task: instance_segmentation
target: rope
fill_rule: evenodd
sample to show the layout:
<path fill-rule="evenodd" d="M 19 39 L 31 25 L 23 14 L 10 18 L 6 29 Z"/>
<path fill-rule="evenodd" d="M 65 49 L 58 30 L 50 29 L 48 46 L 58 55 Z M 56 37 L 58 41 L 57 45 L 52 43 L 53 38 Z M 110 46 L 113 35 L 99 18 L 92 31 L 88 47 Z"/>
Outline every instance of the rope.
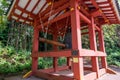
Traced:
<path fill-rule="evenodd" d="M 50 23 L 50 19 L 52 12 L 53 7 L 53 3 L 52 2 L 51 9 L 49 15 L 47 28 L 46 27 L 46 32 L 44 36 L 46 39 L 48 30 L 50 24 L 48 23 Z M 51 1 L 54 2 L 54 1 L 55 0 Z"/>
<path fill-rule="evenodd" d="M 63 42 L 65 38 L 65 34 L 68 26 L 69 18 L 68 16 L 66 22 L 65 31 L 63 37 Z"/>
<path fill-rule="evenodd" d="M 40 19 L 40 21 L 43 32 L 45 32 L 44 35 L 43 34 L 44 38 L 48 38 L 47 37 L 48 28 L 50 24 L 50 19 L 52 12 L 53 6 L 54 0 L 52 1 L 53 3 L 51 3 L 50 14 L 49 12 L 48 24 L 46 28 L 45 27 L 46 31 L 44 30 L 44 26 L 41 18 L 41 15 L 39 15 Z"/>
<path fill-rule="evenodd" d="M 44 31 L 44 27 L 41 17 L 41 15 L 39 15 L 40 19 L 40 23 L 42 28 L 43 33 Z"/>
<path fill-rule="evenodd" d="M 65 38 L 65 34 L 68 26 L 69 18 L 68 16 L 67 18 L 65 28 L 64 34 L 62 38 L 60 35 L 60 40 L 63 42 Z"/>

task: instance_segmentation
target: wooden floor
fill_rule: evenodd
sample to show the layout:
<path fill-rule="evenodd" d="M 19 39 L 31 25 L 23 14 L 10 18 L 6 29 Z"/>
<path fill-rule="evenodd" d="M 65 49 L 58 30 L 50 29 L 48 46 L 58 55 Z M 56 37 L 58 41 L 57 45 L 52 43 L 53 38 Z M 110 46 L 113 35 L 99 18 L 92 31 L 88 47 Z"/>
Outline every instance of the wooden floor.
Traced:
<path fill-rule="evenodd" d="M 63 70 L 65 71 L 61 71 L 52 73 L 54 75 L 59 75 L 57 76 L 62 75 L 70 77 L 73 77 L 73 72 L 70 70 Z"/>
<path fill-rule="evenodd" d="M 52 73 L 54 75 L 62 75 L 66 76 L 73 77 L 73 72 L 70 70 L 63 70 L 65 71 L 60 71 Z M 84 75 L 86 75 L 92 72 L 92 71 L 85 70 L 84 73 Z"/>

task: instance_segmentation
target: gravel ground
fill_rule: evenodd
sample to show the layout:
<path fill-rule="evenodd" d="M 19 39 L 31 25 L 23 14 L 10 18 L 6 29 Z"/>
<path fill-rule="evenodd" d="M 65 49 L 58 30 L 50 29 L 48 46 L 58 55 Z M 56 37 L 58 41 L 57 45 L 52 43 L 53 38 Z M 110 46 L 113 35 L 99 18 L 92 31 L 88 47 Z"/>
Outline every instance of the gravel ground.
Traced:
<path fill-rule="evenodd" d="M 98 80 L 120 80 L 120 68 L 113 66 L 109 67 L 118 73 L 116 75 L 110 74 L 108 74 L 108 73 L 99 78 Z"/>
<path fill-rule="evenodd" d="M 97 80 L 120 80 L 120 74 L 115 75 L 111 74 L 106 74 L 104 75 Z"/>
<path fill-rule="evenodd" d="M 22 74 L 21 76 L 15 76 L 6 78 L 3 80 L 42 80 L 44 79 L 40 79 L 36 77 L 33 77 L 33 76 L 29 78 L 25 79 L 22 78 Z"/>
<path fill-rule="evenodd" d="M 116 75 L 110 74 L 108 74 L 108 73 L 100 77 L 98 80 L 120 80 L 120 68 L 115 67 L 111 66 L 113 67 L 110 67 L 118 73 Z M 32 77 L 25 79 L 22 78 L 22 75 L 18 75 L 20 76 L 15 76 L 4 78 L 5 79 L 0 78 L 0 80 L 44 80 L 36 77 L 34 77 L 32 75 Z"/>

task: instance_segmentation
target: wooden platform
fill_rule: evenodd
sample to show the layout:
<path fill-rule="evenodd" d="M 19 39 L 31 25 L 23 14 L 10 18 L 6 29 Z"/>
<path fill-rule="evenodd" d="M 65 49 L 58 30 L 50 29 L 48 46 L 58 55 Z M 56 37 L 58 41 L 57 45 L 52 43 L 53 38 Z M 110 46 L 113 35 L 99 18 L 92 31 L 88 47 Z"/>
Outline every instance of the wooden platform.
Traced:
<path fill-rule="evenodd" d="M 73 75 L 74 75 L 72 71 L 68 69 L 66 70 L 65 70 L 54 72 L 49 73 L 45 72 L 38 70 L 40 71 L 37 71 L 35 76 L 45 79 L 51 80 L 55 79 L 53 80 L 74 80 Z M 97 78 L 96 76 L 96 72 L 88 71 L 90 70 L 85 70 L 84 73 L 84 79 L 87 80 L 93 80 Z"/>

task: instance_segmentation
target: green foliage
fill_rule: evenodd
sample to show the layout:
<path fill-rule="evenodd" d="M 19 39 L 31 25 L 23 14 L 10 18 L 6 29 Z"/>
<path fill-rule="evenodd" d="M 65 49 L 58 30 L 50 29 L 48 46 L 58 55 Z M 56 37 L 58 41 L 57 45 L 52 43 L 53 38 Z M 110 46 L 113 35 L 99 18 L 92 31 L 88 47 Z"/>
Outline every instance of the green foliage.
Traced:
<path fill-rule="evenodd" d="M 111 65 L 115 65 L 120 66 L 120 56 L 119 58 L 120 54 L 120 43 L 119 45 L 120 41 L 120 35 L 117 35 L 119 31 L 118 30 L 120 29 L 119 25 L 106 25 L 103 27 L 104 33 L 104 37 L 105 43 L 106 53 L 108 54 L 107 61 L 108 59 L 108 64 Z"/>
<path fill-rule="evenodd" d="M 16 73 L 26 70 L 30 70 L 31 66 L 31 62 L 30 53 L 22 52 L 21 51 L 17 53 L 14 49 L 13 47 L 6 47 L 2 48 L 1 46 L 0 57 L 0 74 L 3 74 Z"/>
<path fill-rule="evenodd" d="M 118 48 L 119 40 L 119 39 L 116 32 L 117 26 L 115 25 L 106 25 L 106 27 L 105 25 L 103 29 L 104 31 L 104 37 L 106 49 L 108 54 L 109 54 L 109 49 L 113 49 L 112 50 L 116 49 L 117 46 Z"/>
<path fill-rule="evenodd" d="M 5 30 L 7 22 L 8 22 L 7 19 L 6 15 L 5 14 L 7 10 L 9 3 L 9 1 L 5 0 L 0 0 L 0 33 L 4 30 Z"/>
<path fill-rule="evenodd" d="M 58 59 L 58 65 L 61 66 L 66 64 L 67 62 L 65 61 L 67 61 L 65 57 L 62 57 Z"/>
<path fill-rule="evenodd" d="M 120 66 L 120 49 L 119 52 L 115 52 L 109 55 L 108 54 L 107 61 L 108 59 L 108 64 L 113 65 Z"/>
<path fill-rule="evenodd" d="M 25 51 L 22 50 L 17 52 L 18 51 L 14 50 L 16 49 L 10 46 L 5 46 L 4 48 L 4 46 L 0 41 L 0 74 L 7 74 L 22 72 L 27 71 L 31 69 L 31 61 L 32 63 L 30 53 L 31 52 Z M 47 58 L 39 58 L 38 61 L 38 68 L 41 69 L 45 69 L 53 67 L 53 58 L 49 58 L 51 57 Z M 66 62 L 66 58 L 62 57 L 58 59 L 58 63 L 60 63 L 57 65 L 61 66 L 65 64 Z"/>

